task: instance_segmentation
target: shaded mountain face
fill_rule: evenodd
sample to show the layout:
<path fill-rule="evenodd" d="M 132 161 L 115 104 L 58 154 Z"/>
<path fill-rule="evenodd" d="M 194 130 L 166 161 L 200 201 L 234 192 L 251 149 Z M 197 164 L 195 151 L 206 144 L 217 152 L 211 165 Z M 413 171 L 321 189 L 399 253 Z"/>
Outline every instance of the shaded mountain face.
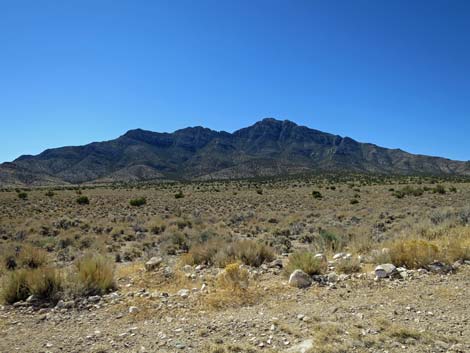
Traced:
<path fill-rule="evenodd" d="M 372 144 L 360 143 L 350 138 L 330 134 L 297 125 L 290 121 L 281 121 L 268 118 L 233 133 L 219 132 L 201 127 L 186 128 L 170 133 L 159 133 L 138 129 L 129 131 L 115 140 L 93 143 L 83 146 L 49 149 L 36 156 L 22 156 L 12 162 L 0 165 L 0 185 L 37 185 L 67 183 L 130 181 L 160 179 L 183 180 L 196 180 L 239 178 L 281 175 L 320 171 L 341 171 L 397 174 L 470 175 L 470 163 L 441 158 L 410 154 L 403 151 L 383 148 Z"/>

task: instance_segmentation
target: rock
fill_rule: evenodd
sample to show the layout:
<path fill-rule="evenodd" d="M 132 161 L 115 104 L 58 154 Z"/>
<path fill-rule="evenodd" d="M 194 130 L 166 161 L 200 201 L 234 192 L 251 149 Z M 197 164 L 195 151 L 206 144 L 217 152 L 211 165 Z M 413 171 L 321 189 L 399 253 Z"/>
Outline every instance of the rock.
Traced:
<path fill-rule="evenodd" d="M 313 339 L 307 339 L 309 340 L 305 340 L 300 343 L 296 345 L 291 347 L 284 351 L 286 353 L 306 353 L 313 349 Z"/>
<path fill-rule="evenodd" d="M 88 297 L 88 302 L 92 303 L 96 303 L 100 301 L 101 299 L 101 297 L 97 295 L 93 296 Z"/>
<path fill-rule="evenodd" d="M 128 310 L 130 314 L 138 313 L 139 312 L 139 308 L 135 306 L 133 306 L 129 307 L 129 310 Z"/>
<path fill-rule="evenodd" d="M 385 278 L 394 276 L 397 272 L 396 267 L 392 264 L 381 264 L 383 265 L 379 265 L 375 268 L 374 272 L 377 278 Z"/>
<path fill-rule="evenodd" d="M 327 278 L 328 282 L 332 283 L 337 282 L 338 278 L 338 275 L 334 272 L 330 272 L 327 276 Z"/>
<path fill-rule="evenodd" d="M 338 253 L 333 256 L 333 260 L 338 260 L 344 258 L 347 254 L 340 252 L 342 253 Z"/>
<path fill-rule="evenodd" d="M 153 257 L 145 263 L 145 268 L 147 271 L 151 271 L 159 267 L 163 260 L 161 257 Z"/>
<path fill-rule="evenodd" d="M 279 268 L 279 269 L 283 268 L 283 263 L 282 259 L 277 259 L 273 261 L 268 264 L 268 268 Z"/>
<path fill-rule="evenodd" d="M 189 289 L 182 289 L 178 291 L 177 294 L 178 295 L 183 298 L 185 298 L 189 297 L 190 291 Z"/>
<path fill-rule="evenodd" d="M 290 275 L 288 285 L 299 288 L 304 288 L 308 287 L 312 284 L 312 280 L 310 276 L 306 273 L 299 269 L 297 269 Z"/>
<path fill-rule="evenodd" d="M 189 274 L 193 271 L 193 267 L 189 265 L 184 265 L 182 269 L 184 273 Z"/>
<path fill-rule="evenodd" d="M 453 267 L 437 261 L 428 266 L 429 271 L 436 273 L 448 273 L 452 271 L 453 269 Z"/>

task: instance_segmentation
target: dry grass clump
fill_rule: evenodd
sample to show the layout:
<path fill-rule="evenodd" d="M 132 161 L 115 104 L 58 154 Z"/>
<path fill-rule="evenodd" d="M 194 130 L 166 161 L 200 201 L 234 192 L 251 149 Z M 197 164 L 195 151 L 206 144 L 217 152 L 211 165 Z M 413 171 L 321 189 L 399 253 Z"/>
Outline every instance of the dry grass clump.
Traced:
<path fill-rule="evenodd" d="M 300 251 L 294 253 L 290 255 L 287 263 L 284 270 L 286 275 L 290 275 L 294 270 L 299 269 L 310 275 L 316 275 L 321 274 L 325 272 L 327 268 L 327 263 L 320 258 L 316 258 L 314 254 L 310 252 Z"/>
<path fill-rule="evenodd" d="M 8 304 L 12 304 L 18 301 L 26 300 L 30 294 L 27 282 L 27 270 L 22 269 L 8 273 L 2 282 L 1 290 L 0 295 L 0 299 L 4 302 Z"/>
<path fill-rule="evenodd" d="M 274 260 L 274 252 L 272 248 L 262 243 L 251 240 L 241 240 L 227 243 L 219 239 L 211 239 L 212 240 L 192 246 L 188 253 L 181 259 L 184 263 L 192 265 L 198 264 L 215 265 L 223 267 L 235 262 L 240 262 L 246 265 L 257 267 L 266 262 Z"/>
<path fill-rule="evenodd" d="M 408 268 L 423 268 L 435 261 L 439 261 L 450 264 L 459 260 L 470 260 L 470 228 L 462 226 L 461 227 L 451 228 L 441 232 L 441 235 L 430 240 L 421 238 L 407 239 L 397 239 L 390 244 L 389 250 L 390 261 L 396 265 L 400 266 L 404 266 Z"/>
<path fill-rule="evenodd" d="M 224 270 L 218 275 L 216 283 L 216 290 L 205 297 L 205 302 L 212 308 L 220 309 L 230 307 L 238 307 L 248 305 L 252 305 L 256 303 L 260 297 L 259 293 L 256 289 L 249 286 L 249 274 L 247 270 L 241 267 L 239 263 L 233 263 L 226 266 Z"/>
<path fill-rule="evenodd" d="M 76 272 L 77 290 L 83 295 L 101 295 L 109 292 L 115 289 L 116 286 L 114 280 L 114 263 L 103 256 L 96 254 L 88 254 L 77 260 L 75 264 L 77 273 Z"/>
<path fill-rule="evenodd" d="M 218 277 L 217 284 L 219 288 L 232 290 L 235 291 L 244 290 L 248 288 L 249 282 L 249 274 L 247 270 L 241 267 L 239 263 L 233 263 L 226 266 L 224 270 Z"/>
<path fill-rule="evenodd" d="M 440 253 L 439 260 L 449 263 L 452 263 L 459 260 L 470 260 L 470 229 L 467 227 L 458 227 L 449 230 L 446 236 L 435 240 L 435 242 L 440 249 Z"/>
<path fill-rule="evenodd" d="M 37 300 L 54 303 L 59 300 L 59 294 L 62 289 L 62 280 L 60 275 L 57 270 L 49 267 L 33 269 L 20 269 L 9 273 L 4 279 L 0 296 L 3 302 L 10 304 L 27 299 L 31 294 Z"/>
<path fill-rule="evenodd" d="M 33 269 L 38 268 L 45 265 L 48 261 L 48 255 L 46 251 L 40 248 L 32 246 L 31 244 L 25 244 L 20 246 L 16 247 L 11 246 L 4 250 L 2 254 L 2 267 L 7 270 L 14 270 L 18 268 L 28 268 Z"/>
<path fill-rule="evenodd" d="M 23 267 L 27 267 L 33 269 L 38 268 L 46 264 L 48 260 L 48 256 L 45 250 L 35 247 L 31 245 L 24 245 L 18 254 L 18 261 L 19 265 Z"/>
<path fill-rule="evenodd" d="M 395 241 L 391 244 L 389 253 L 392 263 L 398 266 L 403 266 L 407 268 L 422 268 L 432 263 L 438 258 L 439 248 L 434 244 L 428 241 L 422 239 L 400 240 Z"/>
<path fill-rule="evenodd" d="M 339 261 L 335 264 L 335 270 L 340 273 L 349 274 L 356 273 L 361 271 L 361 266 L 360 261 L 356 258 L 350 258 L 346 259 L 343 259 Z"/>
<path fill-rule="evenodd" d="M 274 251 L 268 246 L 259 242 L 251 240 L 240 240 L 229 244 L 216 255 L 216 263 L 221 267 L 233 262 L 239 261 L 246 265 L 251 266 L 258 267 L 265 262 L 273 261 L 274 257 Z"/>
<path fill-rule="evenodd" d="M 224 245 L 223 241 L 215 239 L 211 239 L 205 243 L 195 245 L 191 247 L 188 253 L 182 256 L 181 260 L 184 264 L 195 265 L 201 264 L 208 265 L 213 265 L 217 254 Z"/>

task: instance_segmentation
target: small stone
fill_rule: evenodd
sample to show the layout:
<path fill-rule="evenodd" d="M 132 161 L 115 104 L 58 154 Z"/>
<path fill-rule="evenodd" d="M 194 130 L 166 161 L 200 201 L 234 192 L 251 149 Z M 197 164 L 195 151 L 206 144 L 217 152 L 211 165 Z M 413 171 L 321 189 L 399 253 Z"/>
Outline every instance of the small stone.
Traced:
<path fill-rule="evenodd" d="M 189 297 L 190 291 L 189 289 L 182 289 L 178 291 L 177 294 L 178 295 L 182 298 L 185 298 Z"/>
<path fill-rule="evenodd" d="M 130 314 L 138 313 L 139 312 L 139 308 L 135 306 L 133 306 L 129 307 L 129 310 L 128 310 Z"/>
<path fill-rule="evenodd" d="M 291 347 L 284 351 L 286 353 L 304 353 L 308 352 L 312 350 L 314 345 L 313 344 L 313 339 L 307 339 L 309 340 L 305 340 L 298 344 Z M 286 344 L 286 342 L 283 343 Z"/>
<path fill-rule="evenodd" d="M 163 260 L 161 257 L 153 257 L 145 263 L 145 268 L 147 271 L 151 271 L 159 267 Z"/>

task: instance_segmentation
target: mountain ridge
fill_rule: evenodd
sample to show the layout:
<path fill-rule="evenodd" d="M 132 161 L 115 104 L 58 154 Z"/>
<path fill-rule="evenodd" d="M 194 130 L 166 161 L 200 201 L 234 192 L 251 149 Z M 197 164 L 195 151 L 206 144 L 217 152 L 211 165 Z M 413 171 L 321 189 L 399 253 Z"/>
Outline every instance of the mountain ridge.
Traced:
<path fill-rule="evenodd" d="M 37 155 L 22 155 L 13 161 L 0 164 L 0 185 L 30 185 L 73 184 L 91 182 L 135 181 L 156 179 L 169 180 L 203 180 L 259 177 L 325 171 L 346 171 L 353 172 L 409 175 L 418 174 L 470 176 L 470 163 L 438 157 L 413 154 L 397 149 L 389 149 L 370 143 L 361 143 L 349 137 L 343 137 L 302 126 L 288 120 L 277 120 L 273 118 L 265 118 L 252 125 L 232 132 L 217 131 L 201 126 L 188 127 L 171 132 L 155 132 L 138 128 L 130 130 L 115 139 L 78 146 L 70 146 L 48 149 Z"/>

